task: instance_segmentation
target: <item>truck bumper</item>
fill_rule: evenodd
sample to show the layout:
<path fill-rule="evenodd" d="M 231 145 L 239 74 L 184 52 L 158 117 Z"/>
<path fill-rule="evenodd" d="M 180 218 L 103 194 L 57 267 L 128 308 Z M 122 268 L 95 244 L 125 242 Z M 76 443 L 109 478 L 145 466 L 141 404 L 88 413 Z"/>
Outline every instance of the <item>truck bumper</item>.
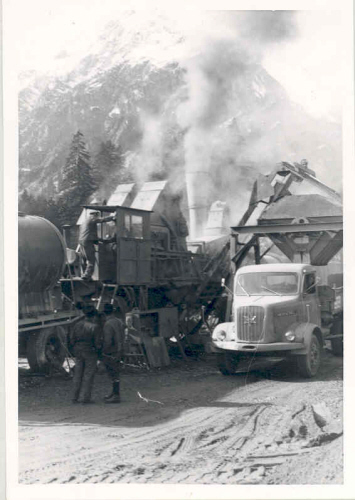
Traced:
<path fill-rule="evenodd" d="M 254 343 L 228 342 L 224 342 L 214 341 L 211 345 L 211 352 L 220 352 L 220 350 L 239 351 L 246 352 L 271 352 L 280 351 L 301 350 L 305 348 L 305 346 L 303 343 L 299 343 L 283 342 L 266 344 Z"/>

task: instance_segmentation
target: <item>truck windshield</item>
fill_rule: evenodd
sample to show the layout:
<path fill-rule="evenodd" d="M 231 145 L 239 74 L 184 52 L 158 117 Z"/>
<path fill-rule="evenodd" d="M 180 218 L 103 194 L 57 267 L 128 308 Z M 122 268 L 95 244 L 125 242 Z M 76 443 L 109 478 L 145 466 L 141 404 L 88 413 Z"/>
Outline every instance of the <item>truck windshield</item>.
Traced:
<path fill-rule="evenodd" d="M 239 275 L 236 281 L 235 290 L 235 295 L 262 295 L 266 296 L 273 295 L 292 295 L 298 293 L 298 275 L 295 273 L 275 272 L 271 273 L 263 272 L 257 272 L 253 273 L 247 273 Z"/>

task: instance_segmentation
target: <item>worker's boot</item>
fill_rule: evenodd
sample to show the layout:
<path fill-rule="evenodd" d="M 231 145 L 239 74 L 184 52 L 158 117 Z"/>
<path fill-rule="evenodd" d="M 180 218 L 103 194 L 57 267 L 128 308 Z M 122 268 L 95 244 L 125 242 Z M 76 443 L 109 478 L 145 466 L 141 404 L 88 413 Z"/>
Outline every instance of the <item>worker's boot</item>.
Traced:
<path fill-rule="evenodd" d="M 113 403 L 119 403 L 121 402 L 120 395 L 120 383 L 119 381 L 115 381 L 113 382 L 112 391 L 112 396 L 104 401 L 108 404 Z"/>
<path fill-rule="evenodd" d="M 105 398 L 103 399 L 107 400 L 111 398 L 114 394 L 113 389 L 113 388 L 112 386 L 111 392 L 103 397 Z"/>

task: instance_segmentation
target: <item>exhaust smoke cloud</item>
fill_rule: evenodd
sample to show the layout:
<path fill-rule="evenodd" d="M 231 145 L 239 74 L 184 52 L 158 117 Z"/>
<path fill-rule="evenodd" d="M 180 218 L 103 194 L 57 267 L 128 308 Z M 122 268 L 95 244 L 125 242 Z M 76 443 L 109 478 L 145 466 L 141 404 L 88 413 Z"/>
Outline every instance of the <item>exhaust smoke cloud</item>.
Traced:
<path fill-rule="evenodd" d="M 184 143 L 185 153 L 185 170 L 190 219 L 190 236 L 194 238 L 202 235 L 207 218 L 207 210 L 213 201 L 221 198 L 233 206 L 232 213 L 236 214 L 236 199 L 245 198 L 240 193 L 246 190 L 245 168 L 251 159 L 255 162 L 261 159 L 255 154 L 250 158 L 240 137 L 247 137 L 253 118 L 253 109 L 248 117 L 238 116 L 239 110 L 243 108 L 245 92 L 255 93 L 255 89 L 244 89 L 245 77 L 248 71 L 255 71 L 255 65 L 262 61 L 263 49 L 268 44 L 278 42 L 295 35 L 297 31 L 293 12 L 280 12 L 217 12 L 212 15 L 207 32 L 200 32 L 198 39 L 193 39 L 196 55 L 182 63 L 186 71 L 186 80 L 188 87 L 188 99 L 177 109 L 178 119 L 181 126 L 187 130 Z M 239 182 L 241 189 L 235 189 Z"/>
<path fill-rule="evenodd" d="M 154 180 L 168 171 L 172 187 L 178 192 L 187 192 L 190 223 L 190 238 L 202 235 L 208 209 L 215 200 L 227 201 L 232 215 L 231 225 L 237 223 L 248 202 L 252 185 L 258 173 L 268 173 L 280 161 L 299 161 L 306 156 L 311 166 L 321 178 L 328 165 L 319 164 L 312 135 L 318 126 L 312 118 L 304 122 L 304 112 L 291 104 L 285 91 L 263 68 L 263 60 L 267 52 L 298 38 L 299 30 L 296 11 L 204 11 L 199 18 L 195 15 L 190 19 L 177 13 L 172 29 L 183 34 L 183 40 L 175 58 L 179 68 L 183 73 L 184 85 L 177 89 L 169 101 L 162 104 L 159 110 L 140 112 L 143 136 L 140 152 L 133 158 L 138 181 Z M 300 129 L 304 135 L 300 141 Z M 180 141 L 170 140 L 173 136 Z"/>

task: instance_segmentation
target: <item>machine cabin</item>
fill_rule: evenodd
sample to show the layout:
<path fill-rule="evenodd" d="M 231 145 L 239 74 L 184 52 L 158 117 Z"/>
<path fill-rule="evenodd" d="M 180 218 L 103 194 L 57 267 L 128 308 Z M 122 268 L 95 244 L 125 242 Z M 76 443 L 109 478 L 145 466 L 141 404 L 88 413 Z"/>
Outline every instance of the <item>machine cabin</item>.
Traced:
<path fill-rule="evenodd" d="M 98 237 L 100 242 L 98 246 L 97 259 L 97 265 L 95 269 L 94 277 L 100 281 L 105 282 L 118 283 L 121 285 L 145 285 L 151 283 L 151 248 L 150 211 L 142 210 L 119 206 L 105 206 L 92 205 L 88 206 L 84 206 L 85 209 L 99 211 L 102 218 L 114 214 L 116 218 L 116 222 L 109 222 L 98 224 Z"/>

